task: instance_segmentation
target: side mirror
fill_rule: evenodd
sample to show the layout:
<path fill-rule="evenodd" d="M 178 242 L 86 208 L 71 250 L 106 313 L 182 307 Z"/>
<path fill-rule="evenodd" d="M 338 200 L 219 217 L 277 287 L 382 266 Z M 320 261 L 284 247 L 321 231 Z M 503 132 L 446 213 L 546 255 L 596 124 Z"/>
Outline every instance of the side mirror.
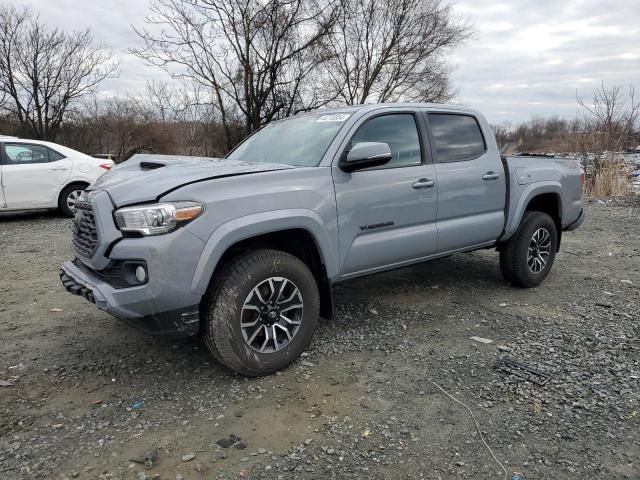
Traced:
<path fill-rule="evenodd" d="M 346 172 L 349 172 L 374 166 L 384 165 L 391 160 L 392 154 L 388 143 L 370 142 L 361 142 L 352 147 L 352 149 L 342 156 L 338 164 L 339 168 Z"/>

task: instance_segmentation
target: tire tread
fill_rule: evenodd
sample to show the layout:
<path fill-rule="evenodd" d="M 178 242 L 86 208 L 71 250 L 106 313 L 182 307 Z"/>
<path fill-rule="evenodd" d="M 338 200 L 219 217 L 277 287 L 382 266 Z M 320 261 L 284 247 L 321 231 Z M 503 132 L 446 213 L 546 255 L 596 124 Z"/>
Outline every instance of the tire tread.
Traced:
<path fill-rule="evenodd" d="M 252 267 L 256 264 L 273 261 L 274 257 L 279 257 L 308 270 L 308 266 L 296 257 L 285 252 L 277 250 L 262 249 L 247 251 L 234 257 L 227 262 L 216 275 L 208 291 L 204 302 L 203 315 L 204 324 L 203 335 L 205 343 L 212 354 L 220 363 L 241 374 L 248 376 L 259 376 L 269 372 L 257 371 L 246 366 L 234 351 L 228 335 L 228 321 L 238 316 L 234 286 L 240 285 L 245 277 L 252 272 Z M 314 307 L 319 311 L 319 296 L 316 285 L 316 292 L 315 299 L 317 303 Z M 309 270 L 309 275 L 313 276 Z"/>
<path fill-rule="evenodd" d="M 552 268 L 555 257 L 555 251 L 557 244 L 557 233 L 554 221 L 549 215 L 543 212 L 535 211 L 526 211 L 516 233 L 506 243 L 502 248 L 500 252 L 500 266 L 502 274 L 506 281 L 518 287 L 529 288 L 539 285 L 546 277 Z M 526 255 L 531 239 L 533 226 L 537 227 L 543 224 L 548 224 L 552 238 L 552 244 L 551 253 L 547 267 L 539 276 L 533 277 L 529 271 L 526 262 L 522 262 L 522 254 Z"/>

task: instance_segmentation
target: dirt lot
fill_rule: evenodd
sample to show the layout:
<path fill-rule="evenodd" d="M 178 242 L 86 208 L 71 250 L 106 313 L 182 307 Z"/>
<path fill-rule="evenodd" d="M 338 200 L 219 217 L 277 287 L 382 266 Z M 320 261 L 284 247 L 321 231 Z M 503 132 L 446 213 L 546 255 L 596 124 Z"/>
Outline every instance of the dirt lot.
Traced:
<path fill-rule="evenodd" d="M 535 290 L 514 289 L 502 281 L 495 251 L 476 252 L 350 282 L 336 288 L 337 311 L 334 319 L 322 322 L 308 353 L 281 374 L 248 381 L 215 364 L 199 339 L 173 341 L 148 338 L 62 290 L 57 277 L 57 265 L 70 257 L 70 221 L 49 213 L 0 217 L 0 378 L 16 385 L 0 387 L 0 478 L 152 479 L 245 478 L 287 479 L 506 478 L 483 444 L 468 411 L 437 388 L 435 382 L 472 409 L 488 444 L 508 472 L 522 472 L 525 479 L 640 478 L 640 201 L 590 203 L 586 225 L 566 236 L 551 276 Z M 503 355 L 550 373 L 550 381 L 542 387 L 493 368 Z M 159 453 L 150 470 L 132 460 L 155 447 Z M 234 446 L 222 449 L 216 442 L 232 434 L 242 439 Z M 489 345 L 472 341 L 471 335 L 494 340 Z M 140 409 L 130 408 L 135 401 L 145 401 Z"/>

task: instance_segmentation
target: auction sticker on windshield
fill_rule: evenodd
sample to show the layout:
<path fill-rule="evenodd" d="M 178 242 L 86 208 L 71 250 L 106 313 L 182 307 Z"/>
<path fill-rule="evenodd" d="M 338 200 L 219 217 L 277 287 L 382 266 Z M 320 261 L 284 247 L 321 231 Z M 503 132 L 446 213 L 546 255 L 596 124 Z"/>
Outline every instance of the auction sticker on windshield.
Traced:
<path fill-rule="evenodd" d="M 338 113 L 334 114 L 326 114 L 322 115 L 318 118 L 317 122 L 343 122 L 347 120 L 350 116 L 350 114 L 344 113 Z"/>

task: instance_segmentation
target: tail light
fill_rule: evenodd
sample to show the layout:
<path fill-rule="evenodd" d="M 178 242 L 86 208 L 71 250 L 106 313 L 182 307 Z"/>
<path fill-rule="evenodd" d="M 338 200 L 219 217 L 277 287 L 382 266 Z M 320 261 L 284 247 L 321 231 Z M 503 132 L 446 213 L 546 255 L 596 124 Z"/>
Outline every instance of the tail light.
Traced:
<path fill-rule="evenodd" d="M 113 164 L 109 163 L 103 163 L 98 166 L 106 170 L 110 170 L 113 166 Z"/>

